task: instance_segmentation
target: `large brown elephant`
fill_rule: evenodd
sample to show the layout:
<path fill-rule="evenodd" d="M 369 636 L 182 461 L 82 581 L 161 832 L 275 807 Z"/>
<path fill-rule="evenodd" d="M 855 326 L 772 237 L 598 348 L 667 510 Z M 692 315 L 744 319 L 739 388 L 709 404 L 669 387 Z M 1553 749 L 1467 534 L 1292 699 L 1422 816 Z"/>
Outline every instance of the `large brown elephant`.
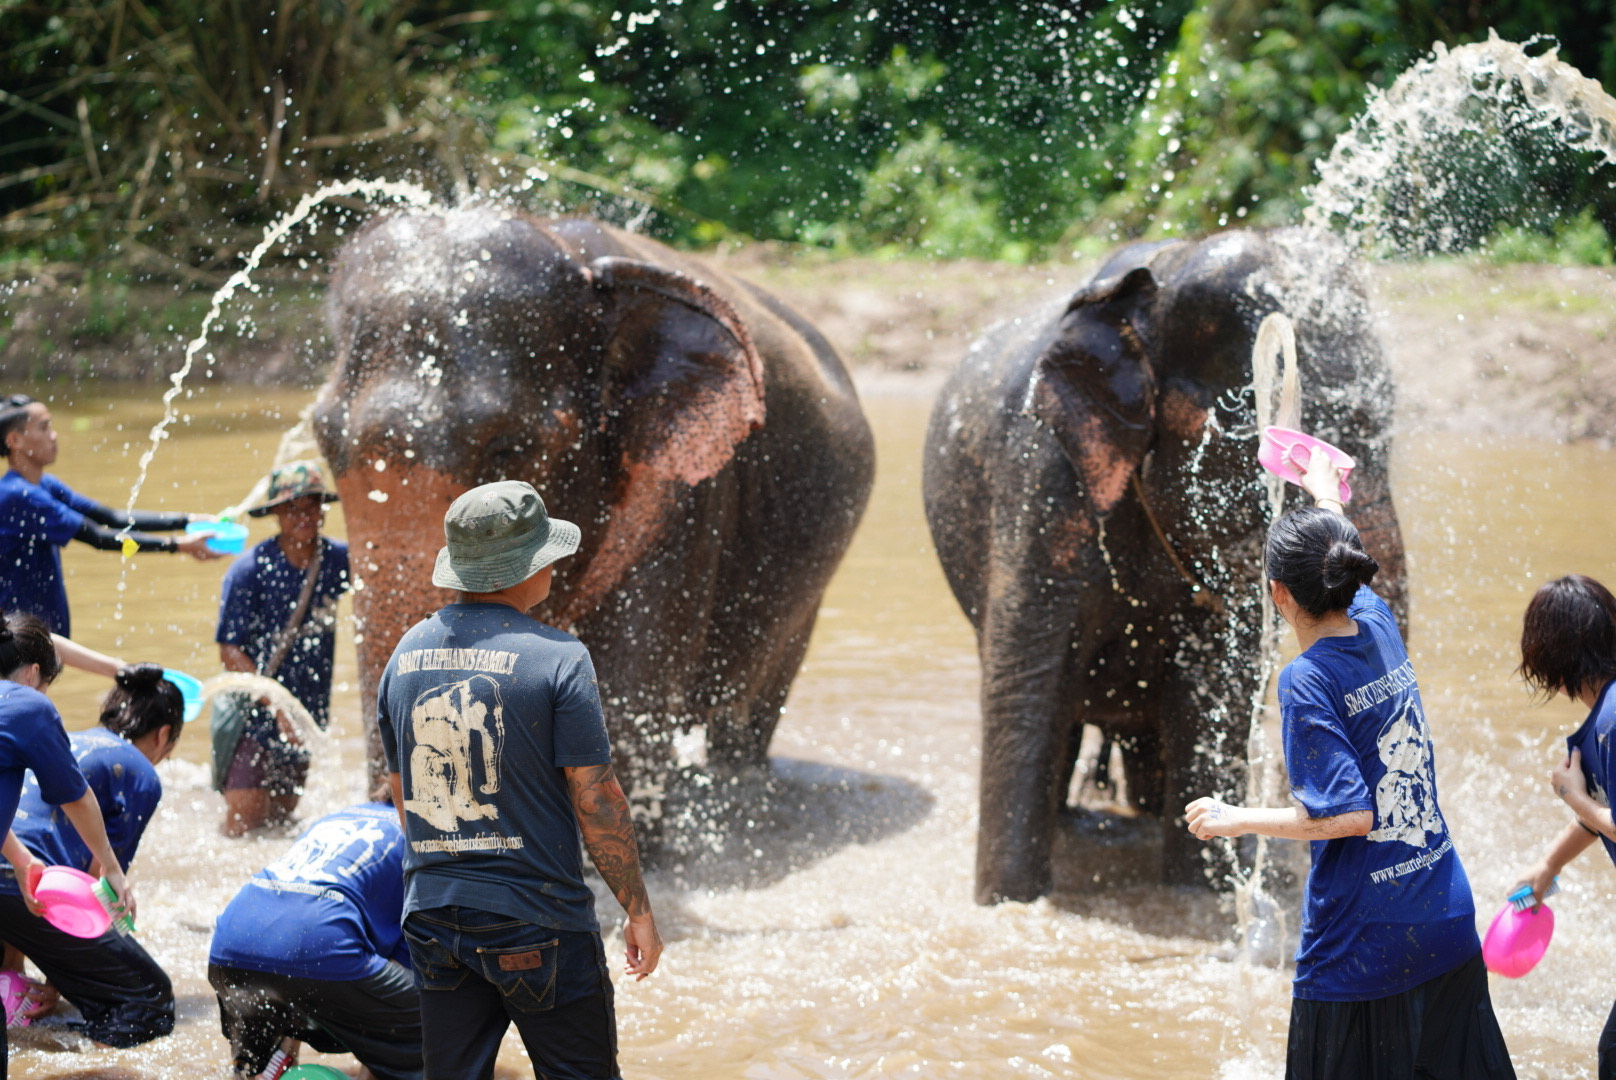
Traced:
<path fill-rule="evenodd" d="M 619 768 L 639 807 L 655 815 L 677 759 L 704 745 L 708 771 L 723 775 L 761 766 L 826 588 L 861 516 L 873 475 L 874 441 L 836 350 L 803 318 L 765 291 L 654 241 L 581 218 L 547 219 L 490 207 L 389 215 L 369 223 L 342 249 L 331 283 L 327 313 L 337 361 L 314 410 L 315 430 L 342 497 L 355 571 L 363 709 L 373 718 L 376 681 L 402 631 L 450 599 L 429 583 L 445 510 L 457 495 L 482 482 L 519 478 L 535 485 L 553 514 L 582 526 L 581 550 L 557 565 L 553 594 L 536 615 L 580 637 L 592 650 Z"/>
<path fill-rule="evenodd" d="M 1347 449 L 1358 461 L 1349 513 L 1384 570 L 1376 585 L 1401 613 L 1405 606 L 1402 543 L 1388 479 L 1393 388 L 1357 271 L 1342 246 L 1327 236 L 1289 229 L 1274 233 L 1234 231 L 1200 240 L 1134 244 L 1114 253 L 1089 283 L 1051 304 L 1004 321 L 974 346 L 939 395 L 926 440 L 924 498 L 935 546 L 953 591 L 977 632 L 982 671 L 983 736 L 976 888 L 979 902 L 1032 899 L 1051 888 L 1051 850 L 1085 723 L 1114 739 L 1122 750 L 1130 795 L 1137 810 L 1173 821 L 1190 797 L 1217 792 L 1240 799 L 1253 697 L 1261 691 L 1261 547 L 1270 508 L 1256 460 L 1257 433 L 1252 361 L 1255 339 L 1267 315 L 1283 313 L 1295 326 L 1305 429 Z M 1177 884 L 1207 881 L 1209 847 L 1173 823 L 1163 830 L 1163 879 Z"/>

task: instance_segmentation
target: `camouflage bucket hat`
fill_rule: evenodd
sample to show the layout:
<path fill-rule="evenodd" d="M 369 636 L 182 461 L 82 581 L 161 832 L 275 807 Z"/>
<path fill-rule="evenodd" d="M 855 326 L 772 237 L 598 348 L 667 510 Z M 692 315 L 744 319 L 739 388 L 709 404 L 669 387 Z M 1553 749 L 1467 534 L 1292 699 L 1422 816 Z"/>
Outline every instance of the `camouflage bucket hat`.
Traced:
<path fill-rule="evenodd" d="M 534 487 L 522 481 L 501 481 L 474 488 L 457 498 L 446 514 L 444 524 L 446 545 L 438 554 L 432 581 L 437 586 L 468 592 L 492 593 L 526 580 L 560 558 L 576 552 L 582 535 L 576 524 L 550 517 Z"/>
<path fill-rule="evenodd" d="M 267 515 L 278 505 L 307 495 L 319 495 L 325 503 L 337 501 L 338 496 L 327 488 L 321 468 L 315 462 L 301 461 L 277 467 L 270 473 L 267 489 L 260 503 L 246 510 L 250 516 L 259 517 Z"/>

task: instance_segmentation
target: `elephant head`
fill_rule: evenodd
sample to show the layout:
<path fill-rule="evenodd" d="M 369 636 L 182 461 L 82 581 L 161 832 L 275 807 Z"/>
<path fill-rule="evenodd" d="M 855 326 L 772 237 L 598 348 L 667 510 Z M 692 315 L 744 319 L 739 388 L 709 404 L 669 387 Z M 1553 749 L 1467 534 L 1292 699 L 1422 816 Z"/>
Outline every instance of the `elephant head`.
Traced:
<path fill-rule="evenodd" d="M 559 564 L 545 619 L 567 630 L 588 619 L 674 526 L 673 513 L 682 492 L 723 470 L 764 416 L 763 376 L 758 352 L 731 305 L 699 281 L 677 271 L 616 253 L 607 230 L 584 221 L 543 222 L 521 214 L 484 208 L 386 216 L 366 226 L 341 252 L 329 290 L 328 317 L 336 363 L 315 407 L 316 432 L 342 498 L 352 547 L 365 715 L 372 716 L 375 681 L 401 632 L 450 598 L 429 584 L 433 557 L 443 542 L 443 513 L 457 495 L 481 483 L 514 478 L 534 484 L 554 514 L 584 527 L 578 555 Z"/>
<path fill-rule="evenodd" d="M 1253 387 L 1253 347 L 1264 316 L 1283 312 L 1295 323 L 1304 403 L 1303 426 L 1349 451 L 1360 463 L 1353 515 L 1384 568 L 1395 608 L 1404 608 L 1400 543 L 1385 476 L 1393 391 L 1369 316 L 1364 287 L 1344 248 L 1327 237 L 1286 230 L 1278 233 L 1232 232 L 1202 242 L 1135 244 L 1116 253 L 1086 286 L 1072 296 L 1029 384 L 1027 411 L 1052 432 L 1078 475 L 1094 517 L 1103 522 L 1132 490 L 1153 519 L 1154 531 L 1200 604 L 1219 608 L 1225 594 L 1255 582 L 1256 560 L 1216 559 L 1211 546 L 1253 545 L 1268 522 L 1254 463 L 1257 388 Z"/>

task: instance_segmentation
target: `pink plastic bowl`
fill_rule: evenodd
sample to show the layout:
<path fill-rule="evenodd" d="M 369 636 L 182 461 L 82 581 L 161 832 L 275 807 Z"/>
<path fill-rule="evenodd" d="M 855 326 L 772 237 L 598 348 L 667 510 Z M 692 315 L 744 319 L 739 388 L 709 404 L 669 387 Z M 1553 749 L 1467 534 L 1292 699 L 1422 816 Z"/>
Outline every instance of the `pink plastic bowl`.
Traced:
<path fill-rule="evenodd" d="M 64 933 L 81 938 L 96 938 L 107 932 L 111 925 L 111 916 L 94 894 L 95 878 L 75 868 L 62 866 L 49 866 L 44 869 L 35 888 L 35 896 L 43 908 L 44 918 Z"/>
<path fill-rule="evenodd" d="M 1506 903 L 1492 922 L 1483 940 L 1483 958 L 1488 970 L 1509 978 L 1520 978 L 1533 969 L 1545 953 L 1553 933 L 1554 914 L 1547 904 L 1541 904 L 1535 909 L 1517 911 L 1511 903 Z"/>
<path fill-rule="evenodd" d="M 1352 457 L 1334 446 L 1299 431 L 1273 426 L 1264 429 L 1258 451 L 1258 462 L 1271 473 L 1299 487 L 1303 477 L 1297 466 L 1305 467 L 1313 452 L 1321 451 L 1329 455 L 1341 473 L 1340 497 L 1343 504 L 1351 500 L 1351 490 L 1346 478 L 1356 463 Z"/>
<path fill-rule="evenodd" d="M 26 1006 L 26 998 L 30 985 L 26 977 L 15 971 L 0 969 L 0 1002 L 3 1006 L 5 1027 L 20 1027 L 29 1025 L 30 1019 L 23 1013 Z"/>

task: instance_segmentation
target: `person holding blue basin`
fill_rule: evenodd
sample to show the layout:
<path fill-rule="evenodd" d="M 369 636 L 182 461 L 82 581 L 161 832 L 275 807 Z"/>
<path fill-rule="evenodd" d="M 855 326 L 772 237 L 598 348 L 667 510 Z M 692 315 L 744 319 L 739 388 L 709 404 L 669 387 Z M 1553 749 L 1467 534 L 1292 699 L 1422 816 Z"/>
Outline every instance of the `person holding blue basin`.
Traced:
<path fill-rule="evenodd" d="M 169 976 L 134 938 L 109 930 L 91 939 L 72 935 L 33 913 L 22 893 L 27 871 L 0 874 L 0 941 L 8 945 L 8 967 L 17 968 L 12 949 L 30 959 L 54 989 L 81 1011 L 85 1036 L 102 1045 L 127 1048 L 170 1033 L 174 1023 L 174 996 Z M 161 799 L 163 789 L 155 767 L 172 753 L 184 728 L 182 693 L 155 664 L 134 664 L 119 671 L 115 687 L 104 698 L 98 726 L 67 737 L 73 755 L 99 809 L 115 862 L 127 868 Z M 99 877 L 107 860 L 94 854 L 47 796 L 32 773 L 23 787 L 12 830 L 33 859 L 44 865 L 71 867 Z"/>
<path fill-rule="evenodd" d="M 127 539 L 137 551 L 181 552 L 203 561 L 223 557 L 208 546 L 209 534 L 198 532 L 171 538 L 152 534 L 184 530 L 191 522 L 211 520 L 206 514 L 137 512 L 124 514 L 80 494 L 46 471 L 58 458 L 58 439 L 47 406 L 22 393 L 0 399 L 0 455 L 10 460 L 10 468 L 0 479 L 0 610 L 25 612 L 39 617 L 52 633 L 71 639 L 70 615 L 59 550 L 73 539 L 103 550 L 121 551 Z M 77 655 L 69 651 L 64 658 L 73 663 Z"/>
<path fill-rule="evenodd" d="M 37 907 L 28 878 L 34 858 L 12 830 L 26 775 L 31 771 L 42 800 L 61 809 L 87 849 L 94 854 L 115 892 L 130 905 L 134 902 L 119 859 L 109 843 L 98 802 L 77 764 L 59 714 L 44 692 L 60 672 L 61 665 L 47 627 L 36 616 L 20 613 L 0 613 L 0 827 L 6 836 L 2 852 L 13 867 L 27 918 Z M 0 1032 L 0 1080 L 5 1078 L 7 1057 L 4 1035 Z"/>
<path fill-rule="evenodd" d="M 300 460 L 273 469 L 262 501 L 246 511 L 251 517 L 276 516 L 279 532 L 236 559 L 223 579 L 216 637 L 225 671 L 259 674 L 279 681 L 323 729 L 328 721 L 335 650 L 336 605 L 349 586 L 348 545 L 322 535 L 326 503 L 336 501 L 317 462 Z M 235 837 L 259 828 L 287 823 L 298 803 L 309 765 L 309 754 L 290 718 L 247 693 L 217 694 L 213 708 L 213 784 L 227 800 L 223 834 Z"/>
<path fill-rule="evenodd" d="M 1275 608 L 1294 632 L 1299 653 L 1281 672 L 1278 683 L 1285 760 L 1294 805 L 1274 808 L 1242 807 L 1204 796 L 1185 807 L 1187 826 L 1197 839 L 1257 835 L 1310 841 L 1311 856 L 1293 986 L 1285 1069 L 1286 1080 L 1358 1080 L 1371 1077 L 1419 1077 L 1428 1080 L 1513 1080 L 1515 1074 L 1494 1013 L 1470 885 L 1439 805 L 1432 738 L 1414 670 L 1390 607 L 1368 587 L 1379 568 L 1343 511 L 1339 470 L 1327 454 L 1313 453 L 1301 484 L 1317 505 L 1285 514 L 1269 526 L 1262 567 Z"/>
<path fill-rule="evenodd" d="M 1602 583 L 1578 573 L 1547 582 L 1536 591 L 1524 613 L 1519 674 L 1545 701 L 1561 693 L 1588 710 L 1585 720 L 1566 738 L 1567 753 L 1550 771 L 1549 780 L 1555 794 L 1573 815 L 1538 862 L 1519 881 L 1530 889 L 1530 907 L 1541 904 L 1563 868 L 1599 840 L 1616 863 L 1616 832 L 1608 796 L 1616 780 L 1616 695 L 1611 689 L 1616 680 L 1616 598 Z M 1613 1005 L 1597 1043 L 1598 1078 L 1616 1080 L 1616 1009 Z"/>

